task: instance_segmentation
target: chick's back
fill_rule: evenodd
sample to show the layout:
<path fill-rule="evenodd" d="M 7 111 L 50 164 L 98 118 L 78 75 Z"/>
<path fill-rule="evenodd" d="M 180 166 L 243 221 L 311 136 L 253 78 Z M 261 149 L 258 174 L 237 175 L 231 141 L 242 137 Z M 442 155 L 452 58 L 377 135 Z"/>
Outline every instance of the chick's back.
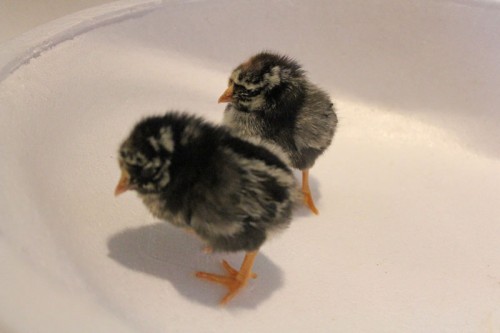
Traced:
<path fill-rule="evenodd" d="M 296 118 L 293 130 L 294 145 L 295 149 L 290 153 L 290 157 L 296 166 L 300 169 L 306 169 L 312 167 L 317 157 L 323 153 L 330 145 L 336 130 L 338 120 L 334 106 L 329 97 L 328 94 L 313 84 L 308 82 L 306 88 L 305 100 L 301 107 L 297 109 Z"/>
<path fill-rule="evenodd" d="M 168 217 L 176 224 L 182 223 L 191 228 L 215 250 L 226 251 L 250 251 L 258 249 L 266 239 L 269 232 L 285 228 L 290 223 L 293 207 L 302 199 L 292 172 L 283 159 L 264 145 L 254 143 L 230 134 L 225 128 L 209 124 L 196 117 L 181 115 L 166 117 L 165 122 L 173 129 L 174 151 L 169 169 L 171 181 L 165 192 L 160 195 L 165 203 L 165 207 L 169 212 Z"/>

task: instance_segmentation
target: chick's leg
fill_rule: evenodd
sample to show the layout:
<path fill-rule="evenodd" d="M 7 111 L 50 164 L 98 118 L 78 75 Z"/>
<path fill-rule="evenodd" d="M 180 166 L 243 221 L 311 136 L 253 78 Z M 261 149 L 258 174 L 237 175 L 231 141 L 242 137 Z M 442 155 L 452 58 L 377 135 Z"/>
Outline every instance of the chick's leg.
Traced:
<path fill-rule="evenodd" d="M 314 203 L 309 185 L 309 179 L 308 174 L 309 176 L 309 170 L 307 169 L 302 171 L 302 191 L 304 195 L 304 199 L 305 203 L 308 207 L 308 208 L 316 215 L 320 214 Z"/>
<path fill-rule="evenodd" d="M 227 287 L 228 293 L 224 296 L 220 302 L 222 305 L 226 304 L 237 295 L 238 292 L 246 286 L 250 278 L 256 278 L 256 274 L 252 273 L 252 268 L 258 251 L 251 252 L 247 252 L 239 271 L 230 266 L 225 260 L 222 263 L 223 268 L 227 271 L 227 275 L 219 275 L 202 272 L 196 272 L 196 277 L 221 284 Z"/>

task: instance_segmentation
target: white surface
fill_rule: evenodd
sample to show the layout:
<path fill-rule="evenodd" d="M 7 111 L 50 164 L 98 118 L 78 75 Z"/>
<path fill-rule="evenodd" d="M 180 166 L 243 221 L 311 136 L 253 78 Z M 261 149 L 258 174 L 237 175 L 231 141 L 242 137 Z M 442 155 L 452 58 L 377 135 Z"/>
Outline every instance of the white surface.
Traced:
<path fill-rule="evenodd" d="M 87 8 L 111 2 L 110 0 L 39 0 L 35 1 L 31 0 L 0 0 L 0 43 L 1 43 L 18 36 L 40 25 L 55 19 L 78 11 Z"/>
<path fill-rule="evenodd" d="M 500 94 L 499 35 L 500 10 L 498 3 L 474 1 L 310 1 L 217 1 L 121 2 L 80 13 L 49 24 L 0 47 L 0 219 L 0 321 L 16 332 L 228 332 L 238 330 L 242 332 L 498 332 L 500 328 L 500 139 L 498 134 Z M 210 256 L 201 254 L 199 241 L 151 217 L 132 193 L 117 200 L 111 195 L 118 176 L 115 153 L 119 143 L 141 116 L 175 108 L 192 111 L 216 122 L 222 119 L 222 106 L 214 102 L 225 87 L 229 70 L 251 54 L 265 48 L 283 51 L 301 60 L 313 80 L 328 89 L 336 101 L 341 125 L 333 145 L 312 171 L 312 183 L 321 214 L 318 218 L 301 209 L 288 232 L 264 245 L 254 270 L 260 275 L 231 305 L 222 309 L 215 305 L 225 290 L 193 278 L 196 270 L 216 271 L 222 256 L 238 266 L 242 254 Z"/>

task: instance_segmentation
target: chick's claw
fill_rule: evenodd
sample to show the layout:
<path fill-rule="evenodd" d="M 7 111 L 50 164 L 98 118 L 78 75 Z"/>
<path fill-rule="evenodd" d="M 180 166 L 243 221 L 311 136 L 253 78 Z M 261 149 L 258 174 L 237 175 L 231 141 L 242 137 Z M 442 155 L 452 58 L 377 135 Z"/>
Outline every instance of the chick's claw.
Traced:
<path fill-rule="evenodd" d="M 219 303 L 222 305 L 227 304 L 232 299 L 247 285 L 250 278 L 255 278 L 258 276 L 251 271 L 257 252 L 251 252 L 246 255 L 239 272 L 235 269 L 225 260 L 222 261 L 222 266 L 227 273 L 227 275 L 220 275 L 203 272 L 197 272 L 196 275 L 198 278 L 224 285 L 228 290 L 228 292 Z"/>
<path fill-rule="evenodd" d="M 228 292 L 220 302 L 222 305 L 226 304 L 237 295 L 238 292 L 246 286 L 249 278 L 238 274 L 240 272 L 236 272 L 236 274 L 229 274 L 225 276 L 203 272 L 197 272 L 196 275 L 199 278 L 224 285 L 228 290 Z"/>

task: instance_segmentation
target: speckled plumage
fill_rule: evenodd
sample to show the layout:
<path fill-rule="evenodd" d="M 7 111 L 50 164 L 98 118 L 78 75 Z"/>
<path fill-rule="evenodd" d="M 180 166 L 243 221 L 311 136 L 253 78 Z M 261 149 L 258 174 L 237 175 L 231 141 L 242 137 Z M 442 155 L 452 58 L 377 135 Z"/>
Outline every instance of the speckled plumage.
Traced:
<path fill-rule="evenodd" d="M 311 168 L 318 156 L 322 154 L 331 143 L 338 122 L 334 107 L 328 94 L 309 81 L 299 64 L 288 57 L 266 52 L 261 52 L 236 68 L 230 76 L 229 85 L 233 87 L 232 97 L 224 112 L 224 124 L 240 135 L 247 137 L 258 137 L 278 145 L 288 154 L 293 167 L 303 170 Z"/>
<path fill-rule="evenodd" d="M 227 251 L 256 251 L 266 239 L 269 232 L 287 227 L 291 219 L 292 210 L 301 197 L 294 177 L 285 160 L 264 145 L 259 145 L 232 135 L 223 127 L 212 125 L 196 117 L 177 113 L 167 113 L 167 115 L 147 118 L 137 124 L 130 135 L 120 147 L 120 164 L 130 175 L 130 186 L 137 192 L 153 215 L 177 226 L 191 229 L 207 242 L 214 250 Z"/>

